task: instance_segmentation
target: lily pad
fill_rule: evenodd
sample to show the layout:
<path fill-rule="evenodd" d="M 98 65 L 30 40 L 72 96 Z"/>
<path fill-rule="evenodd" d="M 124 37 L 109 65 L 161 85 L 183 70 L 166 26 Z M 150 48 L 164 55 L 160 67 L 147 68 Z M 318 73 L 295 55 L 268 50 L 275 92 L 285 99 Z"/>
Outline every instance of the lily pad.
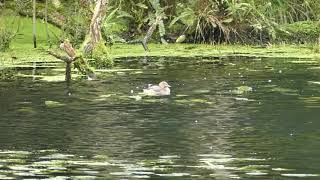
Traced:
<path fill-rule="evenodd" d="M 237 88 L 237 89 L 233 91 L 235 94 L 242 94 L 253 91 L 253 88 L 248 86 L 240 86 L 238 87 Z"/>
<path fill-rule="evenodd" d="M 0 159 L 0 162 L 6 163 L 10 163 L 23 164 L 27 161 L 23 159 Z"/>
<path fill-rule="evenodd" d="M 72 176 L 71 179 L 78 180 L 83 180 L 94 179 L 98 178 L 95 176 Z"/>
<path fill-rule="evenodd" d="M 61 82 L 65 81 L 65 75 L 59 75 L 55 76 L 44 76 L 40 79 L 43 81 L 52 82 Z"/>
<path fill-rule="evenodd" d="M 20 107 L 22 108 L 18 109 L 18 112 L 22 113 L 26 113 L 30 114 L 35 113 L 35 110 L 31 107 Z"/>
<path fill-rule="evenodd" d="M 176 99 L 175 102 L 179 104 L 191 105 L 200 104 L 198 103 L 203 104 L 208 104 L 210 105 L 214 103 L 212 102 L 211 102 L 205 99 Z"/>
<path fill-rule="evenodd" d="M 16 165 L 14 166 L 8 166 L 8 168 L 12 169 L 10 170 L 21 171 L 30 171 L 34 169 L 29 167 L 30 166 L 24 165 Z"/>
<path fill-rule="evenodd" d="M 317 177 L 320 175 L 318 174 L 281 174 L 281 176 L 292 177 Z"/>
<path fill-rule="evenodd" d="M 166 177 L 177 177 L 190 176 L 190 174 L 188 173 L 172 173 L 168 174 L 156 174 L 157 176 Z"/>
<path fill-rule="evenodd" d="M 320 82 L 314 81 L 307 81 L 312 84 L 320 85 Z"/>
<path fill-rule="evenodd" d="M 129 98 L 134 99 L 137 101 L 140 101 L 142 98 L 142 96 L 136 95 L 134 96 L 129 96 Z"/>
<path fill-rule="evenodd" d="M 279 168 L 272 168 L 273 171 L 293 171 L 293 169 Z"/>
<path fill-rule="evenodd" d="M 8 180 L 15 179 L 15 178 L 4 175 L 0 175 L 0 179 L 3 180 Z"/>
<path fill-rule="evenodd" d="M 177 93 L 176 97 L 188 97 L 190 95 L 178 94 Z"/>
<path fill-rule="evenodd" d="M 0 154 L 22 154 L 27 155 L 31 154 L 31 152 L 25 151 L 0 151 Z"/>
<path fill-rule="evenodd" d="M 203 157 L 208 157 L 223 158 L 231 158 L 232 156 L 231 155 L 223 154 L 200 154 L 196 156 Z"/>
<path fill-rule="evenodd" d="M 98 69 L 94 71 L 99 72 L 110 72 L 108 73 L 113 72 L 123 72 L 132 71 L 136 71 L 136 72 L 140 70 L 141 69 Z"/>
<path fill-rule="evenodd" d="M 103 162 L 87 161 L 69 161 L 70 164 L 81 165 L 96 166 L 109 166 L 112 165 L 108 162 Z"/>
<path fill-rule="evenodd" d="M 272 88 L 273 93 L 274 92 L 278 92 L 285 95 L 298 95 L 298 90 L 286 88 L 276 87 Z"/>
<path fill-rule="evenodd" d="M 64 176 L 55 176 L 57 177 L 52 177 L 45 179 L 48 180 L 65 180 L 70 179 L 70 177 Z"/>
<path fill-rule="evenodd" d="M 27 177 L 36 176 L 36 175 L 30 172 L 16 172 L 12 174 L 15 174 L 13 175 L 19 176 L 23 176 Z"/>
<path fill-rule="evenodd" d="M 47 161 L 38 161 L 33 163 L 32 166 L 36 166 L 35 167 L 39 166 L 44 167 L 42 166 L 49 167 L 58 166 L 62 166 L 68 163 L 67 161 L 63 160 L 49 160 Z"/>
<path fill-rule="evenodd" d="M 129 176 L 133 174 L 130 172 L 111 172 L 110 175 L 119 176 Z"/>
<path fill-rule="evenodd" d="M 320 63 L 318 61 L 306 60 L 298 60 L 294 61 L 290 61 L 290 63 L 299 64 L 315 64 Z"/>
<path fill-rule="evenodd" d="M 224 163 L 231 162 L 235 160 L 234 158 L 204 158 L 199 160 L 201 161 L 199 162 L 209 163 L 207 162 L 212 163 Z"/>
<path fill-rule="evenodd" d="M 256 176 L 262 176 L 267 175 L 269 174 L 265 172 L 255 171 L 253 172 L 248 172 L 245 174 L 249 175 Z"/>
<path fill-rule="evenodd" d="M 251 101 L 251 102 L 256 100 L 245 98 L 236 97 L 235 100 L 238 101 Z"/>
<path fill-rule="evenodd" d="M 159 158 L 164 159 L 177 159 L 181 157 L 177 155 L 166 155 L 164 156 L 159 156 Z"/>
<path fill-rule="evenodd" d="M 192 92 L 199 94 L 204 94 L 209 93 L 212 91 L 208 90 L 195 90 Z"/>
<path fill-rule="evenodd" d="M 109 159 L 109 157 L 105 155 L 96 155 L 92 158 L 99 160 L 105 160 Z"/>
<path fill-rule="evenodd" d="M 50 108 L 53 108 L 58 107 L 65 106 L 65 104 L 55 101 L 45 101 L 45 105 Z"/>
<path fill-rule="evenodd" d="M 59 160 L 68 159 L 71 157 L 74 157 L 74 155 L 67 154 L 63 154 L 57 153 L 56 154 L 52 154 L 47 156 L 40 157 L 40 159 L 48 159 L 57 160 L 55 159 Z"/>
<path fill-rule="evenodd" d="M 257 171 L 263 169 L 269 168 L 271 166 L 269 165 L 250 165 L 246 166 L 239 168 L 239 170 L 247 171 L 251 170 L 249 171 Z"/>

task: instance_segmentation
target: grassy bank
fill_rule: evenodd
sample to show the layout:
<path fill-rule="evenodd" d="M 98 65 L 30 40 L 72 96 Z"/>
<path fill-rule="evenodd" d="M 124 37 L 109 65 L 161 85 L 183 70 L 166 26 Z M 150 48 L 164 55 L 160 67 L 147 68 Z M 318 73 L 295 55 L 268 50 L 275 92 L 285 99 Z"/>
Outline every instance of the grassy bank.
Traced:
<path fill-rule="evenodd" d="M 297 58 L 301 58 L 313 60 L 320 59 L 320 54 L 315 52 L 312 48 L 305 46 L 285 45 L 276 45 L 269 48 L 264 48 L 251 46 L 237 45 L 207 45 L 185 44 L 171 44 L 167 45 L 155 44 L 149 44 L 151 51 L 147 53 L 145 53 L 141 45 L 136 45 L 116 44 L 109 48 L 109 49 L 113 58 L 119 58 L 137 56 L 168 56 L 187 57 L 202 56 L 206 57 L 211 56 L 217 57 L 230 56 L 238 56 L 261 57 Z M 36 49 L 32 48 L 32 43 L 16 43 L 14 42 L 9 51 L 0 53 L 0 58 L 2 65 L 19 64 L 29 61 L 55 61 L 56 59 L 46 53 L 45 50 L 49 47 L 42 45 Z"/>
<path fill-rule="evenodd" d="M 320 59 L 320 54 L 315 52 L 315 48 L 319 48 L 318 45 L 274 45 L 267 47 L 240 45 L 217 45 L 195 44 L 171 44 L 167 45 L 155 44 L 148 44 L 151 51 L 146 53 L 140 44 L 131 45 L 125 44 L 115 44 L 108 48 L 112 57 L 115 58 L 119 58 L 137 56 L 167 56 L 188 57 L 201 56 L 208 57 L 212 56 L 216 57 L 229 56 L 239 56 L 262 57 L 296 58 L 301 58 L 313 60 Z M 16 36 L 10 44 L 10 49 L 5 52 L 0 52 L 0 66 L 11 66 L 15 64 L 22 64 L 31 61 L 58 61 L 55 58 L 47 54 L 46 51 L 49 48 L 47 40 L 47 34 L 46 34 L 44 21 L 40 19 L 37 20 L 37 38 L 38 48 L 34 50 L 32 40 L 32 19 L 30 18 L 16 16 L 8 14 L 0 19 L 0 25 L 13 32 L 17 31 L 18 24 L 20 24 L 20 28 Z M 62 31 L 58 28 L 50 24 L 49 25 L 49 35 L 54 48 L 58 47 L 58 40 L 62 35 Z"/>

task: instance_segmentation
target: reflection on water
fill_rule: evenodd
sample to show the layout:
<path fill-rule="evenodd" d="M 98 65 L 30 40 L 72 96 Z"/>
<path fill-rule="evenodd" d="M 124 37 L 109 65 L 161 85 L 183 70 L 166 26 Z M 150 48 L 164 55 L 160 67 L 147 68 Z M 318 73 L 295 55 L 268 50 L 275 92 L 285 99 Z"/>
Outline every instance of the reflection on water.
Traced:
<path fill-rule="evenodd" d="M 120 59 L 115 70 L 98 70 L 99 80 L 89 81 L 74 76 L 76 80 L 68 87 L 63 81 L 63 68 L 55 63 L 44 69 L 43 63 L 38 66 L 32 64 L 32 68 L 22 68 L 18 78 L 0 81 L 0 179 L 28 178 L 89 179 L 93 178 L 112 179 L 138 179 L 142 178 L 167 179 L 204 179 L 208 178 L 225 179 L 252 179 L 258 177 L 263 178 L 288 179 L 304 177 L 317 179 L 319 175 L 319 161 L 320 136 L 318 119 L 320 103 L 319 92 L 319 63 L 286 59 L 226 59 L 222 63 L 210 58 L 179 59 L 175 58 L 152 58 L 147 61 L 137 58 Z M 172 95 L 165 97 L 148 97 L 141 95 L 142 89 L 151 83 L 155 84 L 163 80 L 167 81 L 172 87 Z"/>

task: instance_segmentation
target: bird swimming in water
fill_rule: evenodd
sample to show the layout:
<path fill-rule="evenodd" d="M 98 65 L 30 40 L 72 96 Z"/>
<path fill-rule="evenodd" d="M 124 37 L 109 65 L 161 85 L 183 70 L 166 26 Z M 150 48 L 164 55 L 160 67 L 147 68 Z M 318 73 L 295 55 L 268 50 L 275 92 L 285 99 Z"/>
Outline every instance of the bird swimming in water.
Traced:
<path fill-rule="evenodd" d="M 163 81 L 158 84 L 160 85 L 150 85 L 147 89 L 143 89 L 143 93 L 148 96 L 166 96 L 170 95 L 170 87 L 171 87 L 167 82 Z"/>

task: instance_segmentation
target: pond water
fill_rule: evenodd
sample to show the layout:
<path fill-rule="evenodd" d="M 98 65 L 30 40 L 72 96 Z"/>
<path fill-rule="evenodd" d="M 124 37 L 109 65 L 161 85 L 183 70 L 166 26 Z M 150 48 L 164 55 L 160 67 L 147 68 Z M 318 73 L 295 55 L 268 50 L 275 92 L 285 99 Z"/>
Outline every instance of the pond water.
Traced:
<path fill-rule="evenodd" d="M 77 77 L 69 86 L 63 81 L 63 63 L 35 63 L 18 68 L 19 76 L 11 79 L 0 81 L 0 179 L 95 179 L 264 179 L 293 179 L 297 178 L 320 179 L 320 120 L 320 66 L 318 62 L 294 59 L 225 58 L 221 60 L 212 58 L 129 58 L 117 60 L 115 70 L 98 70 L 98 80 L 91 81 Z M 172 94 L 167 97 L 148 97 L 141 95 L 142 89 L 150 84 L 155 84 L 163 80 L 167 81 L 172 87 Z"/>

